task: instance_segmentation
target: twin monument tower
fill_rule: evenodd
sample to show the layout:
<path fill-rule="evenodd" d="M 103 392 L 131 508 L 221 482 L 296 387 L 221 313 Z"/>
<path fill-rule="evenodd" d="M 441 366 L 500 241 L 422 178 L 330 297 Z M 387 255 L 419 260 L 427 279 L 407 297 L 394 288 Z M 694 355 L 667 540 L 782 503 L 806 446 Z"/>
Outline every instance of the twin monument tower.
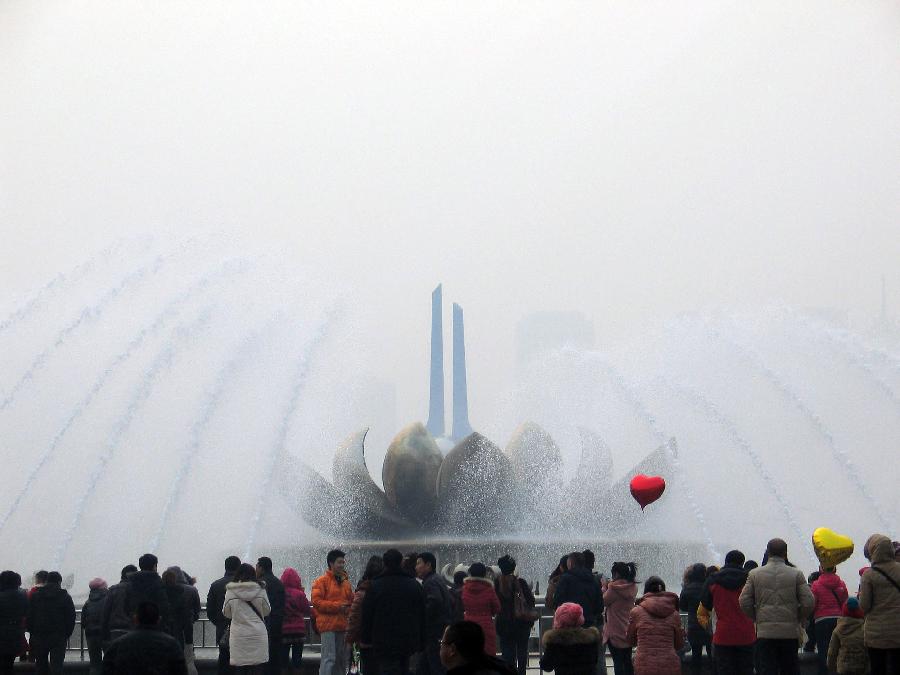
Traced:
<path fill-rule="evenodd" d="M 434 439 L 447 438 L 445 426 L 445 380 L 444 376 L 443 313 L 442 284 L 439 284 L 432 293 L 430 384 L 429 410 L 426 428 Z M 472 433 L 468 415 L 466 362 L 463 309 L 455 302 L 452 307 L 452 332 L 453 340 L 452 425 L 449 437 L 455 440 L 462 439 Z"/>

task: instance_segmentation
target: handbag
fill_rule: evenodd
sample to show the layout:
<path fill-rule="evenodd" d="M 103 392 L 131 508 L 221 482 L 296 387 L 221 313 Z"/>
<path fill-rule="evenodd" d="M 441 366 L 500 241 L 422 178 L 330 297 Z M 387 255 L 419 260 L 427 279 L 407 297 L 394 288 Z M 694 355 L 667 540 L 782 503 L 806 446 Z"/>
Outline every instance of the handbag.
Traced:
<path fill-rule="evenodd" d="M 218 644 L 220 648 L 230 649 L 230 631 L 231 621 L 229 621 L 228 626 L 220 639 Z M 251 608 L 260 620 L 264 622 L 264 618 L 259 611 L 251 602 L 244 600 Z"/>
<path fill-rule="evenodd" d="M 522 589 L 520 580 L 516 580 L 513 601 L 513 613 L 515 620 L 527 623 L 533 623 L 539 619 L 540 614 L 536 608 L 528 602 Z"/>

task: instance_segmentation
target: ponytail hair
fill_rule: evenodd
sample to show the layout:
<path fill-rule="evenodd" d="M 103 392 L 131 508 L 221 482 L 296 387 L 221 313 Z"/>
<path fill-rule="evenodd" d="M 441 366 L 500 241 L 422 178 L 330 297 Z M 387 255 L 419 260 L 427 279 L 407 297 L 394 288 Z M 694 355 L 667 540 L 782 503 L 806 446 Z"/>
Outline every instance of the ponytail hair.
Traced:
<path fill-rule="evenodd" d="M 613 578 L 620 578 L 629 582 L 634 582 L 637 574 L 636 564 L 633 562 L 614 562 L 611 571 Z"/>

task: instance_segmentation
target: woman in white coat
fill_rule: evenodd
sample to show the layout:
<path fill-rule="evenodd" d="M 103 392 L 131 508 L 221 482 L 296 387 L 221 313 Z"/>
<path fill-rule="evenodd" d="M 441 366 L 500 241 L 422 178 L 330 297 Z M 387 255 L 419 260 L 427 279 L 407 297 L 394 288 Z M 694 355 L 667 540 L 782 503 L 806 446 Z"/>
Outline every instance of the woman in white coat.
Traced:
<path fill-rule="evenodd" d="M 245 563 L 238 568 L 233 581 L 227 584 L 223 610 L 224 616 L 230 620 L 229 633 L 230 664 L 236 673 L 251 675 L 259 672 L 259 667 L 269 661 L 268 646 L 268 634 L 264 619 L 271 611 L 266 591 L 257 580 L 256 572 L 253 566 Z"/>

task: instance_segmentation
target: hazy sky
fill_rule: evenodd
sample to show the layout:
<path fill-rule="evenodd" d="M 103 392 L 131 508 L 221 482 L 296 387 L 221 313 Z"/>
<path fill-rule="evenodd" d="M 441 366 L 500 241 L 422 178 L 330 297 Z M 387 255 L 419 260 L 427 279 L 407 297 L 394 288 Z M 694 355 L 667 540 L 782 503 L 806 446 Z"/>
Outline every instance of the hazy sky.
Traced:
<path fill-rule="evenodd" d="M 367 329 L 379 343 L 381 371 L 412 383 L 400 391 L 403 416 L 425 388 L 429 292 L 438 281 L 466 310 L 474 406 L 509 380 L 515 323 L 526 312 L 552 308 L 581 310 L 594 321 L 601 342 L 683 310 L 784 301 L 796 306 L 825 305 L 875 313 L 883 274 L 896 307 L 900 298 L 900 3 L 863 1 L 531 2 L 50 2 L 23 0 L 0 3 L 0 276 L 5 304 L 124 234 L 226 231 L 259 250 L 275 251 L 358 292 L 359 302 L 384 311 Z"/>

